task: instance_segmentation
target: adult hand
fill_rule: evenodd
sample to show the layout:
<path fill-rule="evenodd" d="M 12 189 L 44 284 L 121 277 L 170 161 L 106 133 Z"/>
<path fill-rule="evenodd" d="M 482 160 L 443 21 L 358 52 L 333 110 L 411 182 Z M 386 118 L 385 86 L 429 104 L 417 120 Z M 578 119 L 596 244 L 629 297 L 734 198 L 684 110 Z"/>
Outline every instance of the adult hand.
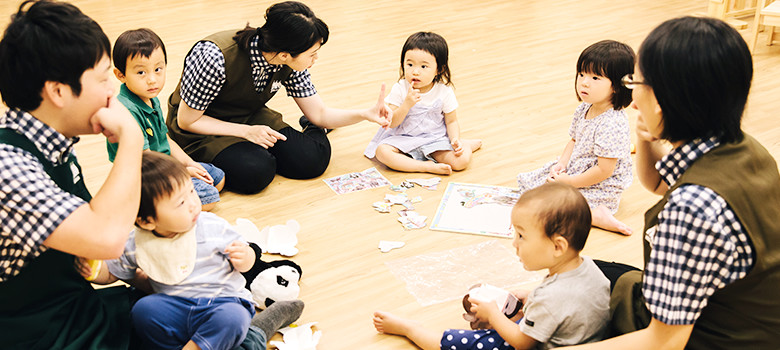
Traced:
<path fill-rule="evenodd" d="M 651 142 L 655 142 L 659 140 L 659 138 L 653 136 L 646 124 L 640 112 L 637 117 L 636 128 L 636 134 L 639 141 Z"/>
<path fill-rule="evenodd" d="M 126 137 L 138 137 L 140 141 L 142 137 L 137 124 L 130 113 L 123 104 L 116 99 L 116 97 L 112 97 L 107 100 L 107 106 L 99 109 L 90 119 L 91 128 L 94 133 L 101 133 L 105 135 L 109 142 L 114 143 L 120 142 L 120 139 Z"/>
<path fill-rule="evenodd" d="M 201 180 L 213 186 L 213 179 L 201 164 L 194 161 L 184 164 L 190 176 Z"/>
<path fill-rule="evenodd" d="M 371 108 L 366 111 L 365 115 L 365 119 L 376 123 L 385 128 L 389 126 L 392 120 L 392 110 L 384 103 L 386 85 L 382 83 L 381 87 L 379 97 L 376 104 Z"/>
<path fill-rule="evenodd" d="M 274 146 L 275 143 L 279 140 L 286 141 L 286 136 L 280 133 L 265 125 L 250 125 L 245 127 L 245 134 L 242 136 L 249 141 L 259 145 L 267 149 Z"/>
<path fill-rule="evenodd" d="M 230 261 L 235 268 L 240 272 L 246 272 L 253 266 L 256 259 L 255 252 L 248 244 L 238 241 L 232 241 L 225 249 L 225 253 L 228 254 Z"/>

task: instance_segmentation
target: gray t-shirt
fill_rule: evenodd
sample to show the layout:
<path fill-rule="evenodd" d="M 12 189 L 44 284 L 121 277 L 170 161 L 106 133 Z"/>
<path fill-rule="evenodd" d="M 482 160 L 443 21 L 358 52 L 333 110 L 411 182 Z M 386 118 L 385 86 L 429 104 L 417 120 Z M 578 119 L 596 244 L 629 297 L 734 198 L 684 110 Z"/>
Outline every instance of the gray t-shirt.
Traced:
<path fill-rule="evenodd" d="M 525 316 L 519 323 L 523 333 L 535 339 L 540 343 L 538 348 L 545 349 L 598 341 L 605 336 L 609 319 L 610 283 L 590 257 L 583 256 L 583 262 L 574 270 L 546 277 L 540 285 L 532 291 L 527 300 L 523 311 Z"/>

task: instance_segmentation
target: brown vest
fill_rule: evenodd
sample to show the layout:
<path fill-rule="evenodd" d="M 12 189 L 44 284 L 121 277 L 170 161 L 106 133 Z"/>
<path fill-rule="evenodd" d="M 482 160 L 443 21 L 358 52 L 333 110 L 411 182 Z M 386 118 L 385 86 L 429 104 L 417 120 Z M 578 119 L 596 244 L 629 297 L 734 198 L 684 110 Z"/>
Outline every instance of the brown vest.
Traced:
<path fill-rule="evenodd" d="M 711 150 L 693 163 L 655 206 L 648 210 L 645 216 L 645 232 L 658 224 L 658 215 L 664 207 L 672 191 L 683 184 L 695 184 L 712 189 L 727 202 L 751 240 L 754 248 L 754 267 L 744 278 L 733 282 L 712 295 L 695 324 L 686 349 L 780 349 L 780 254 L 780 176 L 777 164 L 765 148 L 749 135 L 745 135 L 744 139 L 737 143 L 723 144 Z M 649 259 L 651 246 L 645 239 L 645 265 Z"/>
<path fill-rule="evenodd" d="M 267 125 L 277 131 L 289 126 L 282 119 L 281 114 L 266 107 L 266 102 L 272 98 L 275 93 L 270 90 L 274 82 L 286 80 L 292 73 L 292 69 L 286 66 L 274 74 L 262 93 L 258 94 L 255 89 L 250 58 L 247 51 L 241 49 L 236 42 L 232 39 L 238 30 L 228 30 L 211 35 L 200 41 L 208 41 L 216 44 L 224 55 L 226 79 L 217 96 L 205 110 L 204 115 L 228 122 L 251 125 Z M 211 162 L 217 154 L 227 147 L 238 142 L 245 142 L 245 139 L 231 136 L 204 135 L 192 133 L 179 128 L 177 120 L 178 107 L 181 102 L 180 90 L 181 82 L 169 99 L 168 106 L 169 110 L 166 122 L 171 138 L 181 146 L 183 150 L 196 160 L 206 162 Z"/>

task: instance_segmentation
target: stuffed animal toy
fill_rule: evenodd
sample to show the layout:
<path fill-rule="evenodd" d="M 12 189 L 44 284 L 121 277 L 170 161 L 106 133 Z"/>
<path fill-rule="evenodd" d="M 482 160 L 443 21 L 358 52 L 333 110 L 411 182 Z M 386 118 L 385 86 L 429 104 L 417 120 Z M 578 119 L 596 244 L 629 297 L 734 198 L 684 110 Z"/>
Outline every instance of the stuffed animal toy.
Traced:
<path fill-rule="evenodd" d="M 276 301 L 297 300 L 300 291 L 299 282 L 302 275 L 302 268 L 294 262 L 289 260 L 281 260 L 269 262 L 265 262 L 260 259 L 262 249 L 257 244 L 250 242 L 250 245 L 255 251 L 257 259 L 253 267 L 248 271 L 243 274 L 247 281 L 246 288 L 252 292 L 253 298 L 262 311 Z"/>

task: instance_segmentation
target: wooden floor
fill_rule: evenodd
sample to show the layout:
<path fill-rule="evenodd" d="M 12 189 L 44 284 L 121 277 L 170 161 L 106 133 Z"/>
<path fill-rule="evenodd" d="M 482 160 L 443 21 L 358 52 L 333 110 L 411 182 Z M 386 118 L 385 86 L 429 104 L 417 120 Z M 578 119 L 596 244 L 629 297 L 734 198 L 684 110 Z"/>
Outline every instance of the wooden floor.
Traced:
<path fill-rule="evenodd" d="M 392 84 L 397 78 L 400 51 L 405 38 L 415 31 L 434 31 L 444 36 L 449 42 L 452 75 L 460 105 L 458 112 L 463 138 L 483 138 L 485 147 L 475 154 L 470 169 L 445 178 L 436 193 L 414 188 L 411 193 L 424 198 L 417 206 L 419 213 L 432 217 L 448 181 L 514 186 L 517 172 L 530 170 L 558 156 L 566 142 L 571 115 L 578 103 L 573 90 L 576 60 L 583 47 L 606 38 L 627 42 L 636 49 L 649 31 L 664 20 L 678 16 L 706 12 L 706 0 L 568 0 L 546 1 L 512 0 L 312 0 L 306 2 L 330 26 L 330 41 L 320 50 L 319 60 L 310 71 L 320 94 L 329 106 L 345 108 L 366 108 L 376 100 L 380 83 Z M 249 218 L 261 227 L 297 219 L 302 226 L 298 246 L 300 253 L 292 259 L 302 265 L 301 297 L 307 305 L 299 323 L 314 322 L 323 333 L 319 349 L 402 349 L 415 347 L 403 338 L 377 334 L 371 325 L 371 313 L 378 308 L 418 319 L 433 329 L 469 326 L 461 318 L 461 303 L 454 301 L 423 307 L 387 269 L 386 261 L 476 244 L 490 238 L 429 230 L 406 231 L 387 214 L 377 214 L 370 205 L 389 191 L 378 189 L 336 196 L 320 179 L 301 181 L 277 177 L 268 189 L 257 195 L 243 196 L 227 192 L 214 212 L 231 221 L 239 217 Z M 196 40 L 219 30 L 262 24 L 264 9 L 272 2 L 241 0 L 79 0 L 73 2 L 100 23 L 112 41 L 124 30 L 149 26 L 166 42 L 169 63 L 166 85 L 160 97 L 166 100 L 178 82 L 184 55 Z M 776 116 L 780 106 L 780 47 L 766 45 L 762 35 L 754 57 L 755 77 L 743 128 L 766 146 L 776 158 L 780 158 L 780 124 Z M 394 184 L 410 176 L 396 172 L 361 156 L 364 148 L 376 130 L 377 126 L 364 123 L 332 131 L 333 159 L 322 179 L 375 166 Z M 593 228 L 584 253 L 589 256 L 641 265 L 641 236 L 624 237 Z M 76 148 L 91 190 L 97 192 L 109 169 L 103 137 L 85 136 Z M 617 217 L 639 232 L 643 214 L 658 198 L 644 190 L 636 180 L 625 193 Z M 300 112 L 291 99 L 280 94 L 269 104 L 284 114 L 286 121 L 296 126 Z M 378 240 L 405 240 L 407 246 L 383 255 L 377 248 Z M 6 0 L 0 4 L 0 25 L 5 26 L 18 1 Z M 511 240 L 500 240 L 509 247 Z"/>

